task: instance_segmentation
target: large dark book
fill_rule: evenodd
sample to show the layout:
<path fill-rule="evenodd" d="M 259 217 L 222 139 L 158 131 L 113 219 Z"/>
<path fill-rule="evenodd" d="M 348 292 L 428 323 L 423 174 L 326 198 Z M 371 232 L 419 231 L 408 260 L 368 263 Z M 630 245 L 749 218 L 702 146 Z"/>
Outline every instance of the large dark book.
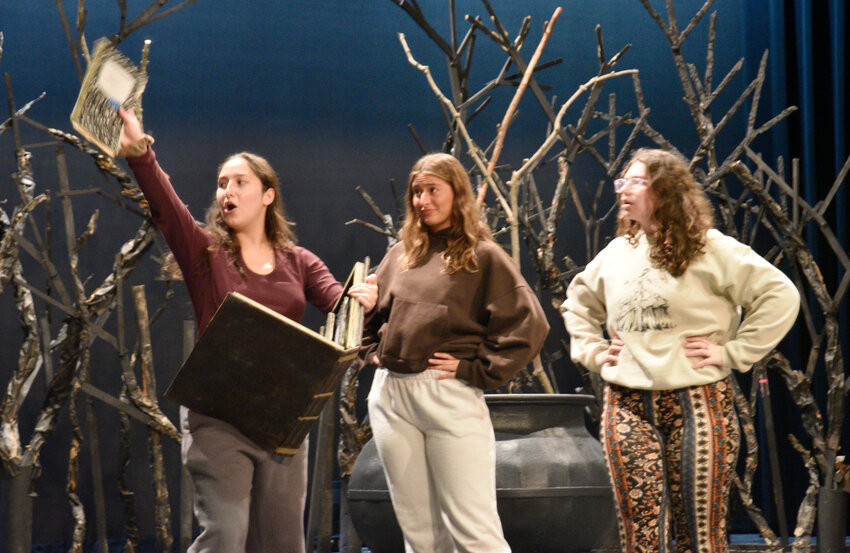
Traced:
<path fill-rule="evenodd" d="M 200 413 L 228 422 L 263 449 L 285 455 L 295 454 L 327 401 L 332 397 L 349 364 L 357 355 L 358 347 L 346 348 L 300 324 L 238 293 L 231 292 L 220 306 L 165 394 L 170 398 Z"/>
<path fill-rule="evenodd" d="M 74 129 L 89 141 L 96 145 L 111 157 L 115 157 L 120 147 L 120 142 L 123 130 L 123 123 L 116 111 L 116 104 L 121 104 L 127 111 L 139 102 L 147 81 L 147 75 L 134 65 L 132 61 L 121 53 L 105 37 L 97 40 L 76 102 L 70 117 Z"/>

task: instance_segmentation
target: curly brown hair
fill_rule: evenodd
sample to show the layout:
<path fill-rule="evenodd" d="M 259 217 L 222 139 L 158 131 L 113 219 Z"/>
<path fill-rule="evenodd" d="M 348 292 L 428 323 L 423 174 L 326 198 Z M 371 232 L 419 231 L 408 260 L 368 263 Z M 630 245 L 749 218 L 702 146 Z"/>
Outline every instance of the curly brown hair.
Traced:
<path fill-rule="evenodd" d="M 405 253 L 402 259 L 402 265 L 405 269 L 413 267 L 423 262 L 428 252 L 430 243 L 430 235 L 418 212 L 413 206 L 413 194 L 411 185 L 416 177 L 423 174 L 430 174 L 448 183 L 452 187 L 453 199 L 446 249 L 442 254 L 444 264 L 443 271 L 449 275 L 463 269 L 470 273 L 478 271 L 478 261 L 473 251 L 480 240 L 492 240 L 491 234 L 487 226 L 482 222 L 467 173 L 459 161 L 451 155 L 443 153 L 433 153 L 421 157 L 413 166 L 409 175 L 406 199 L 406 216 L 402 231 L 402 240 L 405 246 Z"/>
<path fill-rule="evenodd" d="M 691 262 L 704 252 L 707 241 L 706 232 L 714 226 L 714 210 L 709 199 L 688 169 L 688 163 L 680 156 L 664 150 L 643 148 L 635 151 L 623 171 L 623 175 L 636 161 L 646 164 L 649 181 L 649 191 L 652 202 L 651 220 L 656 229 L 651 241 L 649 256 L 654 265 L 666 269 L 672 276 L 679 276 L 683 274 Z M 637 244 L 641 228 L 637 222 L 624 216 L 621 210 L 618 216 L 617 236 L 625 236 L 631 245 Z"/>
<path fill-rule="evenodd" d="M 228 162 L 236 158 L 244 159 L 251 171 L 261 180 L 264 192 L 270 188 L 275 191 L 275 199 L 266 211 L 264 229 L 267 237 L 274 248 L 289 251 L 297 244 L 297 238 L 291 227 L 295 225 L 287 218 L 280 191 L 279 179 L 271 164 L 263 157 L 250 152 L 242 151 L 229 156 L 217 167 L 216 176 L 220 174 L 222 167 Z M 231 261 L 244 277 L 244 268 L 236 262 L 239 258 L 240 248 L 231 228 L 224 222 L 219 204 L 214 197 L 206 211 L 204 228 L 213 238 L 210 249 L 222 249 L 228 253 Z M 163 274 L 168 278 L 182 279 L 182 273 L 170 251 L 163 262 Z"/>

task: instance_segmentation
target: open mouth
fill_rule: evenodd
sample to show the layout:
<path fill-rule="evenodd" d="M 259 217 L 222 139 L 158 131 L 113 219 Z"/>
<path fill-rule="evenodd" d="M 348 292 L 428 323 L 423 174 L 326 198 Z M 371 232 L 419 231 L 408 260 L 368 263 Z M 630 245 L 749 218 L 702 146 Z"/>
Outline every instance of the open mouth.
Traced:
<path fill-rule="evenodd" d="M 228 201 L 223 204 L 223 208 L 222 208 L 224 213 L 227 214 L 231 213 L 232 211 L 236 209 L 236 205 L 232 202 Z"/>

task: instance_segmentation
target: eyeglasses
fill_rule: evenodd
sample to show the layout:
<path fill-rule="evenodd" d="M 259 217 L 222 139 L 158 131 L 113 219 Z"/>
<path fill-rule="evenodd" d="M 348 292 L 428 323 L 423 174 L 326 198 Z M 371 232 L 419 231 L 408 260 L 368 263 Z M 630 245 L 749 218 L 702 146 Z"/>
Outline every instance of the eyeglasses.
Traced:
<path fill-rule="evenodd" d="M 645 187 L 648 183 L 648 179 L 640 177 L 632 177 L 628 178 L 618 178 L 613 181 L 615 193 L 620 193 L 630 186 L 634 186 Z"/>

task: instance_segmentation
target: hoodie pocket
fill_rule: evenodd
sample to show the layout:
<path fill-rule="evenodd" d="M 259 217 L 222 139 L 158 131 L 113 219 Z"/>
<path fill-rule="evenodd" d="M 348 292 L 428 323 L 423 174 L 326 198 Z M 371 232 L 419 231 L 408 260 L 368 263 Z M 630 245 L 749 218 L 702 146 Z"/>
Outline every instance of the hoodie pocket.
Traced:
<path fill-rule="evenodd" d="M 381 357 L 387 357 L 412 361 L 420 361 L 425 360 L 438 350 L 448 336 L 448 309 L 446 305 L 405 300 L 397 297 L 393 300 L 391 311 L 384 334 L 381 338 Z"/>

